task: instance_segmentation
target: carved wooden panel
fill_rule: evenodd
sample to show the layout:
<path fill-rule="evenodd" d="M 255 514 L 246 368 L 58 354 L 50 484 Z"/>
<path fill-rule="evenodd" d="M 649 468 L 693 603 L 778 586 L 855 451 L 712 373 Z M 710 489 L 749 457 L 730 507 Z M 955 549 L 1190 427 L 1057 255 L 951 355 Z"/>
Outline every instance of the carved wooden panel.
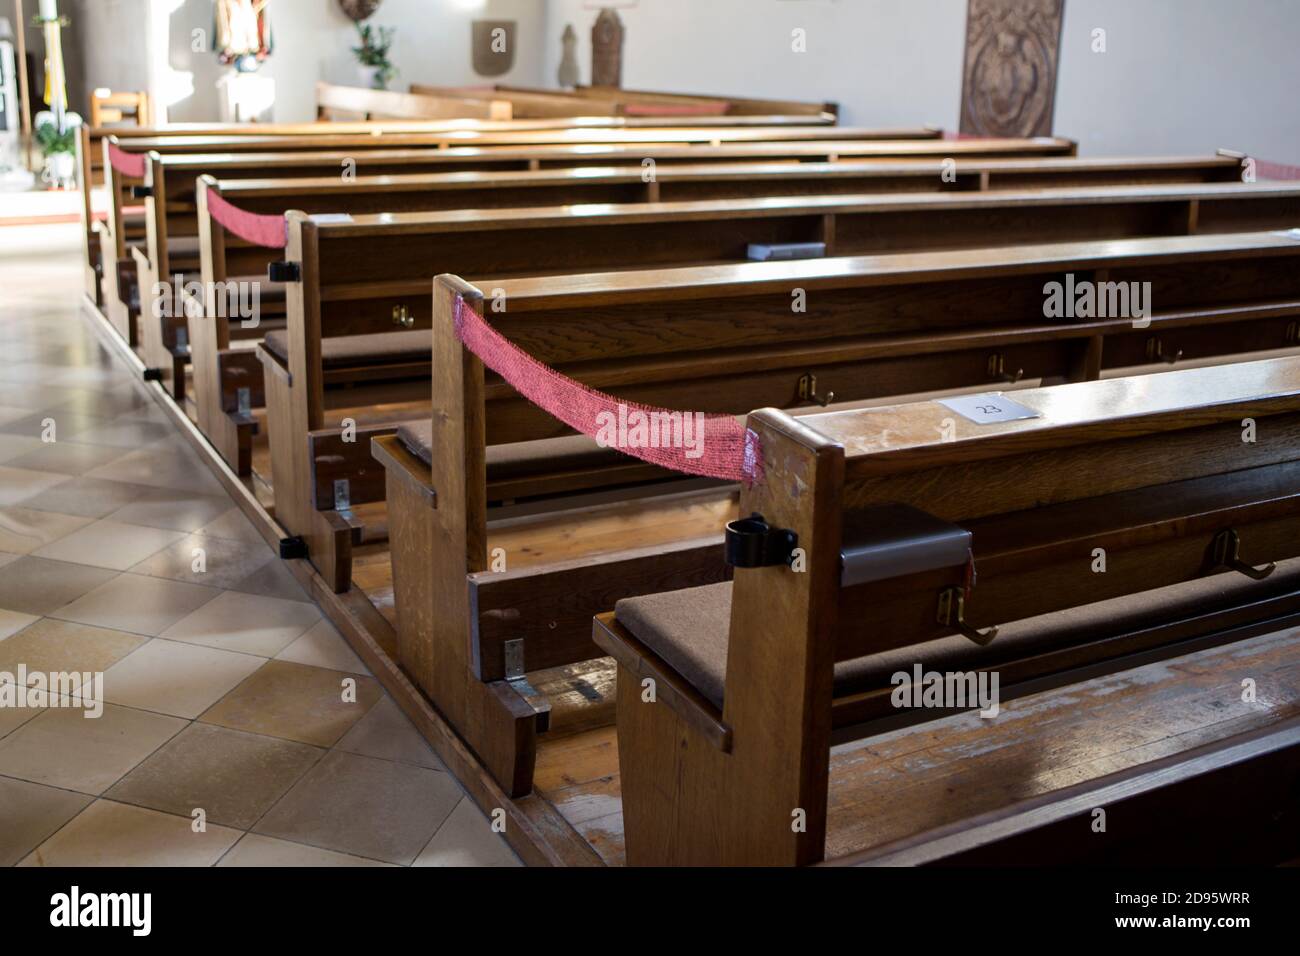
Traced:
<path fill-rule="evenodd" d="M 962 133 L 989 136 L 1040 136 L 1051 135 L 1064 0 L 969 0 L 960 128 Z"/>
<path fill-rule="evenodd" d="M 368 18 L 376 12 L 382 0 L 340 0 L 340 5 L 345 13 L 354 21 L 360 22 Z"/>
<path fill-rule="evenodd" d="M 592 86 L 621 87 L 622 77 L 622 59 L 624 32 L 624 27 L 620 17 L 615 9 L 606 7 L 601 10 L 592 30 Z"/>

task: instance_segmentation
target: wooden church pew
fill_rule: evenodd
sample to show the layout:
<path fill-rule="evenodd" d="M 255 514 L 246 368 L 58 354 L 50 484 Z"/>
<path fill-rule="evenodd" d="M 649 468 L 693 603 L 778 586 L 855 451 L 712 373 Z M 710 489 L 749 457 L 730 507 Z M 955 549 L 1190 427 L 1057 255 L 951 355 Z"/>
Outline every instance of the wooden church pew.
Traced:
<path fill-rule="evenodd" d="M 609 129 L 649 128 L 703 125 L 745 125 L 749 126 L 784 125 L 802 118 L 786 116 L 771 117 L 771 123 L 762 123 L 763 117 L 717 117 L 711 122 L 684 117 L 680 119 L 649 117 L 591 117 L 498 121 L 460 118 L 435 120 L 328 121 L 324 122 L 255 124 L 247 123 L 174 123 L 159 127 L 107 127 L 83 126 L 78 137 L 85 150 L 89 172 L 86 181 L 98 186 L 103 183 L 102 141 L 115 136 L 123 146 L 132 140 L 203 136 L 221 137 L 268 136 L 319 136 L 445 133 L 449 131 L 516 132 L 578 128 Z M 904 130 L 929 137 L 939 135 L 937 130 L 922 127 Z M 806 123 L 815 122 L 814 118 L 804 117 Z"/>
<path fill-rule="evenodd" d="M 954 251 L 897 253 L 871 224 L 871 203 L 836 214 L 835 242 L 892 254 L 853 259 L 653 269 L 677 260 L 734 261 L 747 238 L 806 241 L 819 235 L 792 231 L 788 217 L 707 221 L 688 216 L 567 217 L 538 244 L 537 231 L 546 213 L 479 213 L 326 223 L 292 215 L 289 259 L 300 264 L 300 282 L 290 282 L 289 330 L 255 353 L 263 365 L 272 477 L 279 523 L 304 540 L 313 562 L 337 590 L 350 584 L 350 547 L 367 522 L 338 516 L 327 485 L 312 480 L 316 455 L 329 455 L 331 481 L 344 481 L 350 508 L 383 498 L 367 473 L 364 445 L 333 447 L 338 422 L 350 415 L 384 431 L 424 408 L 419 335 L 429 322 L 419 291 L 430 263 L 476 263 L 509 303 L 502 327 L 515 330 L 515 312 L 529 310 L 520 345 L 538 348 L 546 361 L 572 365 L 591 386 L 615 382 L 632 397 L 673 407 L 709 399 L 712 411 L 801 402 L 801 392 L 855 402 L 910 392 L 1046 377 L 1094 378 L 1101 370 L 1296 346 L 1296 281 L 1290 274 L 1300 242 L 1281 234 L 1213 235 L 978 248 L 993 220 L 971 219 L 969 232 L 951 218 L 946 229 L 924 230 L 924 211 L 906 213 L 921 235 L 939 235 Z M 1044 284 L 1069 273 L 1082 281 L 1150 282 L 1155 309 L 1148 329 L 1114 316 L 1077 318 L 1044 315 Z M 236 384 L 253 380 L 247 350 L 227 350 L 218 362 L 223 408 L 204 428 L 243 461 L 251 454 L 252 419 L 231 401 Z M 553 323 L 573 320 L 559 303 L 566 295 L 599 311 L 602 303 L 619 303 L 620 330 L 554 341 Z M 544 437 L 550 418 L 516 400 L 510 425 L 494 438 L 501 444 Z M 1090 234 L 1088 213 L 1069 208 L 1059 219 L 1081 237 L 1110 234 L 1119 220 L 1102 215 Z M 614 267 L 633 260 L 639 271 L 584 277 L 511 278 L 525 272 Z M 664 305 L 645 300 L 646 289 L 673 290 L 673 337 L 644 338 L 667 319 Z M 806 290 L 811 316 L 787 315 L 790 291 L 807 280 L 827 291 Z M 823 229 L 822 217 L 813 215 L 808 229 Z M 600 366 L 615 357 L 616 376 Z M 293 248 L 316 248 L 307 259 Z"/>
<path fill-rule="evenodd" d="M 415 324 L 423 321 L 403 295 L 418 295 L 428 263 L 455 263 L 458 271 L 502 277 L 538 269 L 537 242 L 545 242 L 557 269 L 617 268 L 631 265 L 742 260 L 749 242 L 826 241 L 828 255 L 851 255 L 925 248 L 976 247 L 996 233 L 1005 243 L 1184 233 L 1193 227 L 1203 233 L 1240 232 L 1285 225 L 1300 218 L 1300 189 L 1279 183 L 1270 186 L 1128 187 L 1100 190 L 1060 190 L 956 195 L 872 196 L 648 204 L 644 207 L 544 208 L 459 212 L 405 219 L 402 243 L 422 251 L 406 259 L 413 272 L 383 253 L 373 275 L 384 279 L 378 296 L 392 307 L 406 307 Z M 232 324 L 217 314 L 216 299 L 231 281 L 254 282 L 278 251 L 237 242 L 227 248 L 225 231 L 204 210 L 215 183 L 200 181 L 201 281 L 208 292 L 207 316 L 191 313 L 189 324 L 198 425 L 240 476 L 249 472 L 255 419 L 249 412 L 263 404 L 253 352 L 230 339 Z M 330 190 L 342 197 L 319 205 L 304 202 L 305 212 L 347 211 L 346 194 L 365 208 L 383 202 L 396 212 L 419 207 L 422 193 L 399 194 L 399 200 L 352 190 Z M 338 257 L 356 264 L 374 258 L 369 242 L 381 234 L 363 228 Z M 585 232 L 589 227 L 629 234 L 624 246 L 591 241 Z M 537 230 L 557 225 L 584 232 L 551 232 L 539 240 Z M 376 227 L 387 220 L 365 215 L 355 225 Z M 304 189 L 285 184 L 294 199 L 309 198 Z M 278 207 L 251 203 L 250 212 L 265 212 Z M 224 196 L 243 200 L 237 185 Z M 323 279 L 314 294 L 329 298 Z M 648 259 L 643 245 L 663 250 Z M 383 313 L 383 302 L 365 306 Z"/>
<path fill-rule="evenodd" d="M 467 172 L 448 172 L 455 169 L 473 170 L 475 161 L 448 163 L 449 158 L 426 150 L 375 150 L 358 165 L 358 189 L 368 176 L 383 174 L 436 175 L 446 170 L 447 187 L 478 191 L 472 202 L 458 202 L 464 206 L 538 205 L 559 200 L 563 183 L 579 180 L 589 190 L 605 183 L 612 191 L 598 201 L 635 201 L 644 189 L 646 198 L 684 199 L 750 195 L 749 182 L 774 180 L 771 191 L 786 194 L 860 192 L 883 188 L 926 189 L 944 185 L 942 162 L 907 159 L 885 162 L 874 160 L 842 160 L 832 163 L 805 162 L 739 163 L 689 163 L 658 152 L 656 182 L 645 183 L 645 170 L 638 164 L 601 173 L 593 168 L 565 171 L 556 159 L 545 159 L 549 168 L 526 176 L 514 171 L 483 171 L 477 187 L 466 181 Z M 1203 157 L 990 159 L 964 162 L 951 172 L 950 188 L 1033 188 L 1039 185 L 1122 185 L 1135 183 L 1240 181 L 1240 161 L 1226 156 Z M 203 154 L 161 157 L 169 181 L 168 234 L 190 235 L 188 191 L 194 176 L 207 172 L 221 179 L 311 177 L 345 186 L 338 174 L 354 156 L 345 152 L 314 151 L 310 153 Z M 87 226 L 87 294 L 100 303 L 99 239 Z M 510 189 L 536 185 L 559 191 L 540 199 L 497 200 Z M 489 166 L 516 167 L 527 171 L 532 161 L 524 159 L 508 162 L 492 162 Z M 85 206 L 85 222 L 94 226 L 89 205 Z M 575 163 L 579 158 L 571 149 L 563 151 Z M 601 162 L 587 155 L 583 163 Z M 731 182 L 731 192 L 722 183 Z"/>
<path fill-rule="evenodd" d="M 496 84 L 491 86 L 446 87 L 412 84 L 410 93 L 447 103 L 450 110 L 459 102 L 476 103 L 479 109 L 496 106 L 516 119 L 552 117 L 603 116 L 648 119 L 743 124 L 766 120 L 805 124 L 828 124 L 836 122 L 835 104 L 750 100 L 677 94 L 638 93 L 612 89 L 554 90 Z"/>
<path fill-rule="evenodd" d="M 501 121 L 515 118 L 509 101 L 465 96 L 435 95 L 414 88 L 408 93 L 396 91 L 350 87 L 318 82 L 316 86 L 317 118 L 324 121 L 340 119 L 365 121 L 391 119 L 448 119 L 463 118 Z"/>
<path fill-rule="evenodd" d="M 1007 377 L 1096 379 L 1112 350 L 1121 365 L 1133 365 L 1127 343 L 1207 335 L 1187 357 L 1294 343 L 1286 331 L 1299 308 L 1293 274 L 1300 243 L 1265 235 L 1085 243 L 841 260 L 502 281 L 480 286 L 503 288 L 507 311 L 488 314 L 493 325 L 522 349 L 596 389 L 658 407 L 727 413 L 748 403 L 808 408 L 801 385 L 843 403 L 944 388 L 1003 388 Z M 396 436 L 392 425 L 368 430 L 359 415 L 357 438 L 368 436 L 386 472 L 386 502 L 399 660 L 505 787 L 524 793 L 530 787 L 535 736 L 546 712 L 527 692 L 526 675 L 596 657 L 584 614 L 615 594 L 645 594 L 666 579 L 681 587 L 723 580 L 726 570 L 714 560 L 720 527 L 736 513 L 733 490 L 667 482 L 661 471 L 569 438 L 548 452 L 545 439 L 563 439 L 568 430 L 484 370 L 451 333 L 454 296 L 484 308 L 480 289 L 446 276 L 434 289 L 434 433 L 420 435 L 418 420 Z M 1151 328 L 1135 330 L 1130 319 L 1055 320 L 1043 318 L 1043 282 L 1068 270 L 1099 280 L 1144 275 L 1170 300 L 1153 311 Z M 319 467 L 332 477 L 348 453 L 335 426 L 313 436 Z M 631 489 L 630 500 L 593 508 L 581 496 L 601 487 Z M 354 510 L 379 491 L 361 469 L 350 493 Z M 316 525 L 338 529 L 317 472 Z M 792 287 L 808 291 L 808 314 L 787 314 Z M 488 563 L 496 546 L 506 550 L 506 573 Z M 502 522 L 513 504 L 539 513 Z M 328 530 L 310 540 L 317 552 L 331 540 Z M 1138 358 L 1148 368 L 1164 368 L 1161 358 Z M 673 337 L 656 333 L 671 319 Z M 555 552 L 556 538 L 573 542 Z"/>
<path fill-rule="evenodd" d="M 828 102 L 818 103 L 785 100 L 704 95 L 705 100 L 722 99 L 728 101 L 728 114 L 743 115 L 752 113 L 763 114 L 769 113 L 794 114 L 803 112 L 834 115 L 838 113 L 838 104 Z M 574 90 L 575 95 L 601 99 L 611 99 L 623 102 L 656 102 L 669 103 L 688 102 L 698 99 L 698 95 L 680 94 L 657 91 L 630 90 L 619 88 L 579 85 Z"/>
<path fill-rule="evenodd" d="M 527 168 L 592 165 L 618 158 L 640 164 L 651 158 L 657 163 L 771 158 L 831 160 L 841 155 L 891 157 L 919 155 L 971 158 L 994 155 L 1073 153 L 1073 143 L 1061 140 L 975 140 L 952 143 L 932 140 L 835 143 L 725 143 L 716 146 L 694 145 L 614 145 L 608 150 L 596 145 L 449 148 L 429 151 L 446 170 L 488 168 L 496 164 Z M 151 195 L 161 188 L 151 181 L 167 158 L 162 153 L 163 141 L 132 140 L 129 149 L 149 148 L 147 170 L 138 180 L 123 177 L 109 164 L 107 173 L 108 219 L 100 228 L 100 261 L 124 263 L 124 279 L 129 280 L 137 257 L 128 253 L 122 212 L 128 193 L 145 195 L 147 217 L 157 229 L 163 226 L 159 212 L 149 213 Z M 382 144 L 399 142 L 403 137 L 342 137 L 280 138 L 235 137 L 223 142 L 221 148 L 232 151 L 251 150 L 259 144 L 299 152 L 330 145 L 366 153 L 367 161 Z M 117 287 L 119 271 L 100 268 L 100 276 L 110 293 L 101 295 L 110 321 L 119 331 L 130 333 L 134 289 Z M 201 148 L 200 138 L 181 138 L 165 140 L 166 151 L 180 153 Z M 115 140 L 105 144 L 105 152 L 119 145 Z M 165 358 L 160 351 L 152 357 L 159 360 Z M 144 257 L 149 263 L 155 261 L 147 252 Z"/>
<path fill-rule="evenodd" d="M 417 299 L 430 263 L 444 263 L 462 273 L 502 276 L 538 271 L 547 261 L 570 270 L 743 260 L 748 243 L 823 241 L 830 256 L 919 249 L 975 247 L 997 234 L 1005 243 L 1206 232 L 1250 231 L 1300 222 L 1300 188 L 1286 184 L 1131 187 L 883 196 L 783 198 L 571 208 L 465 211 L 389 220 L 401 212 L 444 205 L 446 193 L 389 190 L 384 179 L 372 189 L 327 187 L 319 200 L 308 183 L 228 185 L 224 190 L 207 178 L 199 181 L 202 286 L 207 292 L 207 308 L 188 317 L 195 411 L 199 427 L 238 474 L 249 475 L 256 420 L 251 411 L 262 406 L 261 376 L 252 351 L 230 337 L 245 332 L 234 324 L 236 310 L 227 307 L 231 282 L 242 292 L 281 252 L 232 239 L 207 211 L 208 196 L 217 193 L 254 214 L 278 214 L 288 202 L 305 213 L 359 214 L 347 249 L 335 254 L 352 264 L 370 261 L 382 224 L 399 225 L 409 271 L 381 266 L 385 281 L 376 291 L 380 302 L 364 304 L 349 292 L 349 308 L 383 312 L 405 307 L 412 323 L 423 324 L 423 311 L 404 299 L 409 293 Z M 628 241 L 602 242 L 587 237 L 587 228 L 600 228 Z M 303 278 L 324 301 L 327 278 L 308 274 Z M 174 376 L 180 379 L 185 354 L 173 350 Z M 360 210 L 391 208 L 388 220 Z M 546 259 L 539 259 L 538 244 L 549 246 Z M 256 327 L 246 337 L 261 337 Z M 672 177 L 659 184 L 671 189 Z M 265 316 L 279 313 L 268 305 Z"/>
<path fill-rule="evenodd" d="M 1021 391 L 1013 397 L 1036 417 L 995 423 L 972 421 L 937 401 L 793 418 L 772 408 L 753 413 L 747 421 L 762 448 L 763 476 L 741 488 L 739 509 L 760 541 L 787 541 L 777 533 L 792 532 L 801 556 L 793 570 L 780 553 L 738 562 L 733 582 L 624 601 L 594 625 L 595 639 L 619 664 L 617 702 L 620 781 L 628 863 L 636 865 L 797 865 L 848 852 L 898 795 L 831 756 L 831 744 L 859 736 L 865 696 L 891 693 L 889 670 L 911 672 L 911 660 L 946 671 L 1012 670 L 1023 662 L 1055 656 L 1057 667 L 1108 656 L 1121 641 L 1137 648 L 1155 625 L 1195 618 L 1192 630 L 1202 637 L 1249 620 L 1266 624 L 1300 597 L 1300 570 L 1294 561 L 1274 578 L 1275 563 L 1300 555 L 1300 359 L 1289 358 Z M 1248 671 L 1272 691 L 1300 646 L 1265 636 L 1291 660 L 1275 671 Z M 1227 672 L 1220 707 L 1242 706 L 1237 674 Z M 1118 599 L 1141 594 L 1140 614 L 1106 613 Z M 1040 764 L 1001 769 L 1016 776 L 1049 774 L 1052 757 Z M 978 809 L 983 794 L 963 790 L 949 797 Z M 1070 740 L 1067 697 L 1065 711 L 1050 735 Z M 985 735 L 994 744 L 1004 730 L 993 718 Z M 945 638 L 964 649 L 939 653 L 934 643 Z M 1300 688 L 1288 687 L 1291 708 L 1300 703 Z M 1268 705 L 1285 715 L 1286 699 Z"/>

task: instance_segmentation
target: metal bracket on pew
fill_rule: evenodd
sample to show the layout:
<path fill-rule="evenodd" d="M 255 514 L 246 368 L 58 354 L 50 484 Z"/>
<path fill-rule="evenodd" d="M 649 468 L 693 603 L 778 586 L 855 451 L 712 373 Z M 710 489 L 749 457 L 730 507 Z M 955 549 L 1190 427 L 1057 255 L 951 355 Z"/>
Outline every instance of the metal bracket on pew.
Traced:
<path fill-rule="evenodd" d="M 1146 346 L 1146 355 L 1149 361 L 1162 361 L 1168 364 L 1175 364 L 1182 358 L 1184 353 L 1182 349 L 1177 350 L 1173 355 L 1167 355 L 1164 351 L 1163 341 L 1157 336 L 1148 339 Z"/>
<path fill-rule="evenodd" d="M 1227 529 L 1218 533 L 1214 539 L 1211 548 L 1211 569 L 1225 568 L 1236 571 L 1255 580 L 1267 579 L 1276 569 L 1276 562 L 1271 562 L 1264 567 L 1256 568 L 1251 566 L 1240 560 L 1240 537 L 1236 529 Z"/>
<path fill-rule="evenodd" d="M 301 268 L 299 263 L 291 261 L 271 261 L 268 265 L 268 278 L 270 282 L 283 283 L 297 282 L 301 281 Z"/>
<path fill-rule="evenodd" d="M 937 615 L 937 622 L 958 632 L 979 646 L 987 646 L 998 636 L 999 628 L 995 626 L 982 632 L 964 620 L 964 589 L 956 587 L 944 589 L 939 596 Z"/>
<path fill-rule="evenodd" d="M 333 481 L 334 509 L 350 519 L 351 516 L 350 483 L 348 479 L 337 479 Z"/>
<path fill-rule="evenodd" d="M 797 534 L 793 530 L 773 528 L 767 524 L 760 514 L 755 513 L 751 517 L 732 521 L 727 524 L 725 538 L 725 560 L 728 565 L 737 568 L 753 568 L 786 565 L 791 564 L 798 539 Z"/>
<path fill-rule="evenodd" d="M 510 688 L 532 707 L 537 716 L 537 733 L 544 733 L 549 729 L 550 709 L 550 702 L 530 684 L 526 677 L 524 651 L 524 640 L 520 638 L 504 642 L 503 647 L 505 666 L 505 679 Z"/>
<path fill-rule="evenodd" d="M 817 381 L 815 373 L 809 372 L 798 378 L 798 395 L 801 400 L 813 402 L 823 407 L 827 406 L 833 402 L 835 397 L 834 391 L 830 391 L 823 396 L 817 393 Z"/>
<path fill-rule="evenodd" d="M 990 355 L 987 366 L 987 374 L 990 379 L 1005 381 L 1010 384 L 1017 384 L 1024 377 L 1024 368 L 1017 368 L 1012 374 L 1006 371 L 1005 357 L 1001 352 Z"/>

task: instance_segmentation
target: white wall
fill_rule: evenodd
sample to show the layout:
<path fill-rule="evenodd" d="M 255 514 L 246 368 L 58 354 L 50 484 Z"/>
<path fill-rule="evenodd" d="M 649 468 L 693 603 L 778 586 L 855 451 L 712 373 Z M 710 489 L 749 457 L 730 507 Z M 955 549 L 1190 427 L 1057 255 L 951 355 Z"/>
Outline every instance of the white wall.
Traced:
<path fill-rule="evenodd" d="M 1067 0 L 1056 116 L 1056 130 L 1081 140 L 1081 152 L 1150 154 L 1202 152 L 1225 146 L 1284 163 L 1300 164 L 1300 52 L 1300 3 L 1295 0 Z M 1097 27 L 1106 29 L 1107 53 L 1091 53 L 1091 31 Z"/>
<path fill-rule="evenodd" d="M 1080 140 L 1083 155 L 1205 152 L 1226 145 L 1279 161 L 1300 164 L 1300 53 L 1300 0 L 1066 0 L 1055 131 Z M 625 25 L 624 86 L 739 95 L 748 93 L 840 102 L 845 122 L 864 126 L 929 123 L 957 128 L 965 31 L 966 0 L 641 0 L 635 8 L 619 10 Z M 597 14 L 589 0 L 548 0 L 544 75 L 548 84 L 555 84 L 564 24 L 576 26 L 583 80 L 590 78 L 590 27 Z M 790 31 L 798 25 L 808 32 L 808 54 L 790 53 Z M 1089 44 L 1093 27 L 1106 28 L 1108 52 L 1093 55 Z"/>
<path fill-rule="evenodd" d="M 625 27 L 623 82 L 624 87 L 839 102 L 845 123 L 870 126 L 937 124 L 952 128 L 957 120 L 964 42 L 966 0 L 641 0 L 637 7 L 618 10 Z M 549 85 L 555 85 L 565 24 L 572 23 L 579 36 L 579 60 L 583 82 L 590 82 L 590 33 L 597 14 L 589 0 L 548 0 L 545 77 Z M 792 29 L 806 30 L 807 53 L 792 52 Z"/>
<path fill-rule="evenodd" d="M 70 85 L 78 87 L 75 94 L 71 89 L 69 98 L 87 100 L 93 87 L 105 87 L 120 91 L 148 90 L 149 74 L 144 39 L 140 26 L 148 11 L 148 0 L 60 0 L 59 9 L 71 18 L 75 39 L 64 47 Z M 29 0 L 25 5 L 30 8 L 34 4 Z"/>
<path fill-rule="evenodd" d="M 1300 54 L 1300 0 L 1066 0 L 1055 129 L 1080 141 L 1084 155 L 1205 152 L 1224 145 L 1283 162 L 1300 163 Z M 967 0 L 640 0 L 636 7 L 620 11 L 627 30 L 623 83 L 629 87 L 838 101 L 847 123 L 869 126 L 932 123 L 955 129 L 958 121 Z M 592 0 L 385 0 L 374 21 L 397 27 L 395 89 L 417 82 L 452 85 L 492 81 L 475 77 L 469 66 L 470 22 L 478 18 L 517 19 L 520 28 L 515 67 L 502 82 L 555 86 L 564 25 L 573 22 L 579 36 L 579 60 L 584 80 L 590 77 L 590 30 L 598 4 Z M 143 32 L 132 28 L 138 9 L 149 3 L 169 17 L 170 68 L 192 78 L 195 90 L 171 108 L 173 121 L 216 119 L 215 81 L 222 71 L 212 54 L 189 53 L 190 29 L 212 27 L 212 0 L 64 0 L 82 44 L 82 84 L 139 88 L 145 45 Z M 334 0 L 272 0 L 276 51 L 263 69 L 277 80 L 277 121 L 307 120 L 314 116 L 314 85 L 318 79 L 355 85 L 354 30 Z M 795 26 L 807 31 L 808 53 L 792 53 L 789 39 Z M 1107 30 L 1107 53 L 1090 52 L 1091 30 Z"/>
<path fill-rule="evenodd" d="M 385 0 L 371 22 L 397 28 L 392 58 L 399 71 L 390 87 L 403 91 L 412 83 L 459 85 L 483 82 L 509 82 L 527 85 L 541 84 L 544 0 Z M 341 11 L 336 0 L 273 0 L 271 10 L 274 51 L 259 71 L 276 79 L 275 122 L 294 122 L 315 119 L 315 84 L 319 80 L 357 86 L 357 71 L 351 47 L 358 43 L 354 24 Z M 212 0 L 163 0 L 176 8 L 170 23 L 170 68 L 193 75 L 195 93 L 171 107 L 172 122 L 216 120 L 218 111 L 215 82 L 224 71 L 212 53 L 190 53 L 190 33 L 193 28 L 212 29 Z M 496 79 L 475 78 L 470 66 L 471 22 L 476 19 L 516 19 L 518 43 L 513 70 Z"/>

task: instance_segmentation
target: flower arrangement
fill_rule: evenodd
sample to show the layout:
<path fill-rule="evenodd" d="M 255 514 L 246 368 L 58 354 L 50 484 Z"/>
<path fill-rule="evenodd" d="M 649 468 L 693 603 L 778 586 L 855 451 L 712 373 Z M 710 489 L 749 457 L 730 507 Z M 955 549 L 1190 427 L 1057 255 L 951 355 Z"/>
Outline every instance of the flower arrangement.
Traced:
<path fill-rule="evenodd" d="M 357 28 L 361 45 L 351 49 L 365 71 L 369 73 L 371 80 L 370 85 L 376 89 L 386 89 L 389 82 L 398 72 L 389 58 L 395 32 L 394 28 L 358 23 Z"/>

